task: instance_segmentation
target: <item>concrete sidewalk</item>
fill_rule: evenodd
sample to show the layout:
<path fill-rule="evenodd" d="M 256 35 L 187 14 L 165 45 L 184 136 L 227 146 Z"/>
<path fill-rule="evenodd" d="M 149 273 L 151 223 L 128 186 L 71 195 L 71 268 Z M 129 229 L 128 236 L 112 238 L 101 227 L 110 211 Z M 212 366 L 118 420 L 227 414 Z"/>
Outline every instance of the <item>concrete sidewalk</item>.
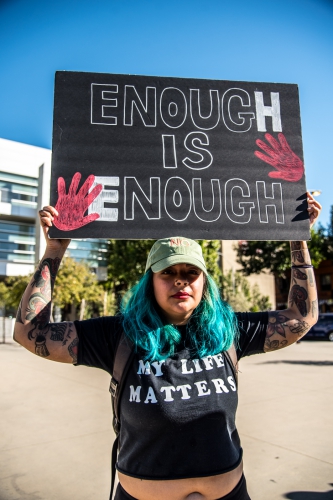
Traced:
<path fill-rule="evenodd" d="M 29 353 L 15 343 L 0 345 L 0 403 L 1 413 L 0 436 L 0 500 L 108 500 L 110 475 L 110 454 L 112 441 L 110 397 L 108 392 L 109 375 L 99 370 L 50 362 Z M 292 499 L 297 500 L 333 500 L 333 343 L 326 342 L 304 342 L 271 354 L 253 356 L 241 362 L 238 426 L 244 450 L 245 471 L 252 500 Z"/>

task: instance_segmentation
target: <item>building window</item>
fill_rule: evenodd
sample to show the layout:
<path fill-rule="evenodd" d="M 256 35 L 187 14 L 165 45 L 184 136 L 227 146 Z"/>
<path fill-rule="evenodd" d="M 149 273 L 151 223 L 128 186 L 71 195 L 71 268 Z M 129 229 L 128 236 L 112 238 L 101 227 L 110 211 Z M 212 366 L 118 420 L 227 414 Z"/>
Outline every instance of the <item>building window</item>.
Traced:
<path fill-rule="evenodd" d="M 108 263 L 106 257 L 108 246 L 107 240 L 93 239 L 85 240 L 72 240 L 69 246 L 67 251 L 67 255 L 77 261 L 84 261 L 88 264 L 90 268 L 95 269 L 102 267 L 106 267 Z"/>
<path fill-rule="evenodd" d="M 24 223 L 17 223 L 4 221 L 0 221 L 0 261 L 29 264 L 34 263 L 35 247 L 35 225 Z"/>
<path fill-rule="evenodd" d="M 331 275 L 329 274 L 325 274 L 320 276 L 320 282 L 321 290 L 323 291 L 327 291 L 331 290 Z"/>
<path fill-rule="evenodd" d="M 21 204 L 21 205 L 36 209 L 37 207 L 38 183 L 38 179 L 25 176 L 17 175 L 4 172 L 0 172 L 0 202 L 14 204 Z"/>

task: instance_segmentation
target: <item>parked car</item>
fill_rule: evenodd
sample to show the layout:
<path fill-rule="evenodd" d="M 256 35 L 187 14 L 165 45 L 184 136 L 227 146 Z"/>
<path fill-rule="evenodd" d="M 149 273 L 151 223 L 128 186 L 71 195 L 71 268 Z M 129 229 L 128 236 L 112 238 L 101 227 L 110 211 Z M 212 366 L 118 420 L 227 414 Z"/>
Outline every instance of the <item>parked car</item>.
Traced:
<path fill-rule="evenodd" d="M 308 340 L 317 339 L 333 341 L 333 313 L 323 313 L 319 315 L 318 321 L 309 331 L 303 338 L 302 340 Z"/>

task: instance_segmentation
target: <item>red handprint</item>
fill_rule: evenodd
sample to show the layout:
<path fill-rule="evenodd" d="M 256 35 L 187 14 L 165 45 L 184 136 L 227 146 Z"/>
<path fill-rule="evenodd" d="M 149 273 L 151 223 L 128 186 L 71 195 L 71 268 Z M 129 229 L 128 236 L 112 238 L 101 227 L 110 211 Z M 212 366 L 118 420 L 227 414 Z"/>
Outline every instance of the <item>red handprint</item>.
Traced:
<path fill-rule="evenodd" d="M 94 189 L 88 194 L 89 190 L 93 184 L 95 179 L 94 175 L 90 175 L 86 180 L 78 192 L 77 191 L 81 179 L 81 175 L 78 171 L 74 175 L 67 195 L 66 192 L 66 187 L 64 179 L 61 177 L 58 178 L 58 200 L 55 208 L 59 214 L 56 218 L 55 216 L 53 223 L 59 230 L 68 231 L 73 230 L 81 227 L 99 218 L 99 214 L 95 213 L 85 216 L 84 215 L 88 208 L 94 200 L 100 193 L 102 189 L 102 185 L 100 184 L 94 187 Z"/>
<path fill-rule="evenodd" d="M 268 173 L 268 176 L 272 178 L 280 178 L 287 181 L 296 182 L 301 179 L 304 173 L 304 166 L 301 160 L 291 149 L 284 135 L 280 132 L 278 135 L 279 142 L 271 135 L 267 133 L 265 137 L 270 146 L 258 138 L 256 141 L 257 146 L 263 150 L 267 155 L 263 154 L 262 152 L 256 151 L 253 153 L 260 159 L 274 167 L 278 171 L 272 171 Z"/>

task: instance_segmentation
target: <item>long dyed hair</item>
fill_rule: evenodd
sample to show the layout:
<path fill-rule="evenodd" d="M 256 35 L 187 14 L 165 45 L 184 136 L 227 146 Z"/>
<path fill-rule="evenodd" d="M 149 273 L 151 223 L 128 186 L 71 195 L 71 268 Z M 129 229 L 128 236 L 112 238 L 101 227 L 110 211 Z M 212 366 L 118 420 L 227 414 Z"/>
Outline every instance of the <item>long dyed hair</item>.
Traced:
<path fill-rule="evenodd" d="M 176 347 L 181 339 L 181 335 L 177 327 L 165 323 L 159 312 L 159 307 L 155 299 L 153 289 L 153 274 L 150 268 L 135 286 L 125 294 L 121 307 L 123 318 L 123 326 L 125 333 L 138 349 L 144 351 L 145 360 L 161 360 L 173 355 Z M 228 304 L 221 300 L 219 290 L 212 278 L 208 274 L 205 279 L 202 299 L 192 314 L 187 326 L 190 340 L 190 348 L 191 356 L 200 358 L 227 350 L 231 347 L 233 341 L 237 341 L 238 330 L 234 312 Z"/>

